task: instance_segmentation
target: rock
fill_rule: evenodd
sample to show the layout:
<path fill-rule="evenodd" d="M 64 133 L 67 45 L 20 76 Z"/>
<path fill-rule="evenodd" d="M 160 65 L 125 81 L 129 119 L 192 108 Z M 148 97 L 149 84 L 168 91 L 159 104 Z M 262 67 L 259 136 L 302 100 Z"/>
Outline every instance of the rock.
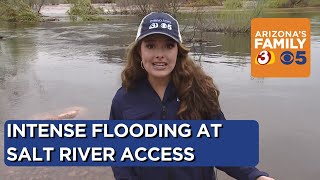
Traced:
<path fill-rule="evenodd" d="M 72 119 L 76 117 L 78 115 L 79 111 L 80 110 L 72 110 L 74 111 L 69 111 L 65 113 L 59 114 L 57 119 Z"/>
<path fill-rule="evenodd" d="M 31 119 L 38 120 L 58 120 L 69 119 L 73 119 L 79 115 L 80 114 L 84 115 L 87 111 L 87 109 L 83 107 L 80 107 L 76 106 L 74 107 L 65 108 L 65 109 L 61 111 L 64 112 L 57 115 L 53 115 L 56 113 L 45 113 L 37 114 L 32 116 Z M 81 119 L 81 116 L 80 117 Z"/>
<path fill-rule="evenodd" d="M 43 16 L 42 17 L 41 22 L 51 22 L 60 21 L 60 19 L 55 17 Z"/>

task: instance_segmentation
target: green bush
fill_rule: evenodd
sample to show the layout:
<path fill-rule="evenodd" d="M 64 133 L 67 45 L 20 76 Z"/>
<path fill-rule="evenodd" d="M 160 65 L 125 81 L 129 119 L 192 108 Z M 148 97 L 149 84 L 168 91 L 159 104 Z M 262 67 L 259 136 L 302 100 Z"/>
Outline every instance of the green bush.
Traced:
<path fill-rule="evenodd" d="M 238 10 L 234 11 L 229 11 L 209 12 L 205 13 L 202 11 L 196 12 L 195 17 L 195 22 L 193 23 L 195 27 L 194 32 L 196 31 L 201 33 L 206 32 L 220 32 L 233 34 L 244 33 L 249 33 L 250 31 L 251 20 L 254 18 L 261 17 L 263 13 L 265 5 L 265 1 L 259 1 L 255 6 L 255 8 L 247 9 L 239 11 Z"/>
<path fill-rule="evenodd" d="M 243 1 L 241 0 L 226 0 L 224 4 L 225 8 L 228 9 L 239 9 L 243 7 Z"/>
<path fill-rule="evenodd" d="M 223 1 L 225 0 L 194 0 L 192 1 L 188 1 L 187 3 L 183 4 L 188 7 L 195 7 L 210 6 L 221 6 L 223 5 Z"/>
<path fill-rule="evenodd" d="M 267 7 L 274 8 L 285 7 L 288 1 L 289 0 L 268 0 L 267 5 Z"/>
<path fill-rule="evenodd" d="M 320 5 L 320 1 L 318 0 L 267 0 L 267 3 L 268 7 L 273 8 L 286 8 L 297 7 L 314 6 L 318 6 Z"/>
<path fill-rule="evenodd" d="M 200 0 L 200 4 L 201 3 L 204 5 L 215 6 L 222 5 L 222 0 Z"/>
<path fill-rule="evenodd" d="M 318 0 L 310 0 L 309 4 L 307 5 L 311 6 L 315 6 L 313 7 L 320 6 L 320 1 Z"/>
<path fill-rule="evenodd" d="M 93 7 L 90 1 L 91 0 L 73 0 L 70 2 L 74 4 L 73 5 L 67 12 L 70 17 L 71 20 L 78 20 L 79 18 L 84 21 L 93 21 L 104 20 L 104 18 L 99 16 L 99 15 L 104 14 L 104 12 L 103 8 L 99 7 L 97 8 Z"/>
<path fill-rule="evenodd" d="M 37 12 L 34 12 L 27 4 L 22 1 L 4 1 L 0 2 L 0 11 L 1 17 L 0 19 L 4 21 L 15 22 L 36 22 L 40 21 L 40 17 Z"/>
<path fill-rule="evenodd" d="M 21 12 L 18 16 L 18 20 L 21 22 L 36 22 L 40 21 L 40 18 L 37 13 L 32 12 L 28 11 L 24 11 L 26 12 Z"/>

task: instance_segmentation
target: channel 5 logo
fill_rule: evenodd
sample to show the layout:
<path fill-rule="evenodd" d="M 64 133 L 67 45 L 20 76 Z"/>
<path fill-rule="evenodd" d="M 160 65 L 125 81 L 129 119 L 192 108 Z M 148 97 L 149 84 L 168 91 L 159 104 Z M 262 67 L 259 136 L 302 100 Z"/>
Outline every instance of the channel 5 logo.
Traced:
<path fill-rule="evenodd" d="M 309 77 L 310 73 L 310 20 L 306 18 L 257 18 L 252 20 L 251 25 L 251 75 L 254 77 Z"/>

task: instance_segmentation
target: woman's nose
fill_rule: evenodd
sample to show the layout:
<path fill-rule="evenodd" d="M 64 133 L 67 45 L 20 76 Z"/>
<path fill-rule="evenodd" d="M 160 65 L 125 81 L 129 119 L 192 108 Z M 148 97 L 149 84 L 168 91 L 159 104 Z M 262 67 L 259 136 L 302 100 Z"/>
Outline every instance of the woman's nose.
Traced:
<path fill-rule="evenodd" d="M 156 52 L 156 56 L 154 56 L 158 59 L 162 59 L 164 56 L 164 51 L 162 49 L 158 49 Z"/>
<path fill-rule="evenodd" d="M 163 55 L 157 55 L 156 58 L 158 59 L 162 59 L 163 57 Z"/>

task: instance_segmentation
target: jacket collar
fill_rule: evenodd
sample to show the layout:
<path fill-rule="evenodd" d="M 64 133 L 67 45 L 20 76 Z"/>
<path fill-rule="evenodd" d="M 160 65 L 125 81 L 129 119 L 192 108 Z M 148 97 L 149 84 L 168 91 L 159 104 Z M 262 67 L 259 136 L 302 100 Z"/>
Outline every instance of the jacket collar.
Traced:
<path fill-rule="evenodd" d="M 171 79 L 168 84 L 165 91 L 164 97 L 162 102 L 164 102 L 164 103 L 173 99 L 176 99 L 177 97 L 177 91 L 175 86 L 172 80 L 173 79 Z M 145 78 L 141 80 L 143 89 L 147 90 L 153 93 L 155 97 L 156 96 L 160 101 L 160 98 L 156 92 L 151 85 L 148 79 L 146 78 Z"/>

